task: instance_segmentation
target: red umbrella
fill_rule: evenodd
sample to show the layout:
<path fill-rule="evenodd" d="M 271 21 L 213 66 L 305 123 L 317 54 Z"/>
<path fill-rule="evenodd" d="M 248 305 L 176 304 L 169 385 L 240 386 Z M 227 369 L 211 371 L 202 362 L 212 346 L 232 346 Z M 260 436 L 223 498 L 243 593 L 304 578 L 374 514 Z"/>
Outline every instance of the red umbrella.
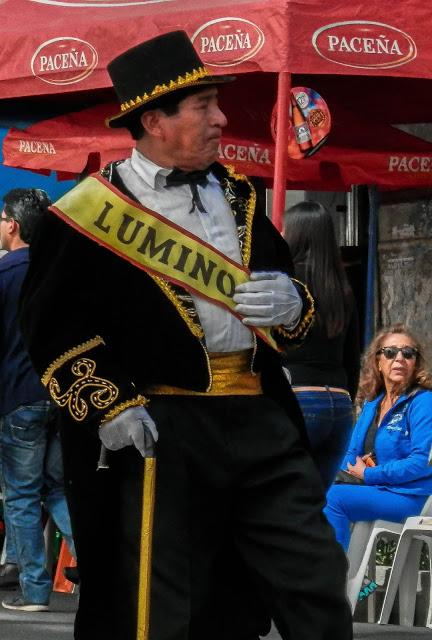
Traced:
<path fill-rule="evenodd" d="M 42 121 L 32 125 L 24 130 L 11 129 L 5 137 L 3 145 L 4 165 L 18 167 L 34 170 L 54 170 L 62 173 L 79 174 L 87 167 L 96 170 L 110 161 L 125 158 L 135 143 L 126 129 L 109 129 L 103 124 L 106 117 L 115 113 L 116 107 L 111 103 L 101 105 Z M 91 166 L 88 167 L 89 157 Z"/>
<path fill-rule="evenodd" d="M 384 189 L 394 189 L 429 186 L 432 167 L 432 145 L 397 129 L 383 118 L 371 122 L 366 120 L 361 102 L 357 107 L 358 95 L 352 101 L 355 85 L 340 97 L 338 89 L 329 85 L 320 89 L 330 104 L 333 125 L 328 142 L 315 156 L 300 160 L 287 160 L 286 166 L 289 188 L 324 190 L 349 190 L 352 184 L 375 184 Z M 3 147 L 4 165 L 37 170 L 53 170 L 64 174 L 79 174 L 85 169 L 89 171 L 96 170 L 110 161 L 127 157 L 135 144 L 126 129 L 109 129 L 104 125 L 105 118 L 118 110 L 115 102 L 97 105 L 93 107 L 33 124 L 25 130 L 11 129 L 5 138 Z M 240 76 L 237 82 L 227 86 L 221 100 L 223 110 L 227 113 L 229 123 L 219 149 L 220 162 L 234 165 L 238 172 L 264 177 L 270 184 L 273 179 L 275 160 L 275 148 L 270 131 L 270 115 L 275 97 L 275 76 L 254 73 L 253 76 Z M 391 94 L 384 82 L 381 92 L 375 91 L 375 98 L 389 102 Z M 422 93 L 424 106 L 427 96 L 420 82 L 418 90 L 419 102 Z M 388 114 L 392 119 L 398 116 L 408 117 L 409 113 L 393 113 L 389 110 Z M 411 87 L 412 97 L 418 97 Z M 237 100 L 240 93 L 242 101 Z"/>
<path fill-rule="evenodd" d="M 429 31 L 432 10 L 421 0 L 406 0 L 402 3 L 386 0 L 375 2 L 360 0 L 343 3 L 338 0 L 270 0 L 238 0 L 234 5 L 227 0 L 94 0 L 3 0 L 0 4 L 0 29 L 2 44 L 2 62 L 0 73 L 1 97 L 50 94 L 111 86 L 105 66 L 115 55 L 148 38 L 179 28 L 187 31 L 204 61 L 217 73 L 229 71 L 240 73 L 255 71 L 274 72 L 365 75 L 430 78 L 432 73 L 432 48 Z"/>
<path fill-rule="evenodd" d="M 0 30 L 2 41 L 2 63 L 0 69 L 0 85 L 3 98 L 55 94 L 110 87 L 106 66 L 112 57 L 143 40 L 180 27 L 187 31 L 204 62 L 216 73 L 231 72 L 248 76 L 253 72 L 277 73 L 277 86 L 272 97 L 278 100 L 278 137 L 275 151 L 274 220 L 279 227 L 285 200 L 286 177 L 303 179 L 319 160 L 304 161 L 297 167 L 286 164 L 289 94 L 291 74 L 319 74 L 324 79 L 327 74 L 356 76 L 386 78 L 432 78 L 432 47 L 429 32 L 431 13 L 428 4 L 420 0 L 406 0 L 402 3 L 386 0 L 374 3 L 364 0 L 342 3 L 336 0 L 269 0 L 238 0 L 234 5 L 226 0 L 84 0 L 3 0 L 0 4 Z M 368 125 L 376 109 L 385 109 L 386 101 L 379 105 L 372 94 L 367 107 Z M 236 138 L 262 143 L 253 129 L 245 137 L 236 132 Z M 344 167 L 359 160 L 345 155 Z M 399 91 L 401 102 L 411 96 Z M 323 166 L 313 172 L 316 177 L 322 174 Z M 298 84 L 319 89 L 312 84 L 302 82 Z M 239 92 L 238 99 L 245 106 L 244 98 Z M 338 164 L 342 178 L 344 165 Z M 326 101 L 328 96 L 320 90 Z M 322 154 L 331 152 L 323 148 Z"/>

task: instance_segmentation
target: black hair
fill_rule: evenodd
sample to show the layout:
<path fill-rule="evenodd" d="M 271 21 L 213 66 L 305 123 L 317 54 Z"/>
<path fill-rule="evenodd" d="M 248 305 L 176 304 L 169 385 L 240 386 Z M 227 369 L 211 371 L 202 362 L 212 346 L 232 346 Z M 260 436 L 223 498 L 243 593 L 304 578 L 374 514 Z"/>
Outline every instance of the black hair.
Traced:
<path fill-rule="evenodd" d="M 15 188 L 6 193 L 3 197 L 5 215 L 19 223 L 20 237 L 25 243 L 29 244 L 32 238 L 34 230 L 39 219 L 51 204 L 51 201 L 47 193 L 43 189 L 29 188 Z"/>
<path fill-rule="evenodd" d="M 143 107 L 132 112 L 125 120 L 124 126 L 128 129 L 133 139 L 138 140 L 146 133 L 141 122 L 141 115 L 146 111 L 160 109 L 165 115 L 170 116 L 177 114 L 179 109 L 179 103 L 189 96 L 200 92 L 208 88 L 208 86 L 195 86 L 177 90 L 152 101 Z"/>
<path fill-rule="evenodd" d="M 329 338 L 339 335 L 348 323 L 353 304 L 353 295 L 342 262 L 339 248 L 337 244 L 333 221 L 329 212 L 322 204 L 312 201 L 303 201 L 289 208 L 286 212 L 284 218 L 284 237 L 289 245 L 296 271 L 302 274 L 304 279 L 317 303 L 317 322 L 326 332 Z"/>

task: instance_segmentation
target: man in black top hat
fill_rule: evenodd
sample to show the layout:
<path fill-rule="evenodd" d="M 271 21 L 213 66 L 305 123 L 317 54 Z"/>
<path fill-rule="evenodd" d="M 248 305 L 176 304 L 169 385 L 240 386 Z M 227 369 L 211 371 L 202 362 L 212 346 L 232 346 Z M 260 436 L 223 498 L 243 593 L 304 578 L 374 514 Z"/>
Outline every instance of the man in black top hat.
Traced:
<path fill-rule="evenodd" d="M 110 127 L 127 126 L 138 143 L 130 159 L 110 165 L 98 176 L 89 177 L 58 201 L 40 228 L 22 300 L 22 326 L 33 361 L 52 397 L 63 410 L 62 433 L 66 473 L 81 579 L 80 603 L 74 628 L 77 640 L 129 640 L 148 637 L 152 640 L 238 640 L 258 631 L 246 615 L 239 632 L 232 603 L 240 566 L 285 640 L 348 640 L 351 636 L 350 612 L 344 594 L 345 558 L 322 514 L 323 498 L 319 477 L 308 453 L 300 412 L 281 367 L 279 347 L 303 340 L 314 316 L 313 301 L 305 286 L 291 278 L 292 264 L 287 245 L 257 205 L 255 191 L 248 179 L 215 162 L 225 116 L 218 107 L 217 86 L 233 79 L 226 76 L 212 76 L 203 65 L 184 32 L 171 32 L 128 50 L 107 66 L 121 104 L 121 111 L 107 122 Z M 96 470 L 101 440 L 108 453 L 101 457 L 105 470 Z"/>

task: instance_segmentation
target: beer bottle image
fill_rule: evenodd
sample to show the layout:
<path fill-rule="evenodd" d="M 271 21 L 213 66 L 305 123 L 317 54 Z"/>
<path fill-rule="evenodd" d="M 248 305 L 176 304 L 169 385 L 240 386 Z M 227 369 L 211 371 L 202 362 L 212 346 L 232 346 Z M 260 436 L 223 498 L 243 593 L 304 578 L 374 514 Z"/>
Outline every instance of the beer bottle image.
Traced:
<path fill-rule="evenodd" d="M 296 141 L 301 151 L 305 154 L 312 149 L 313 146 L 310 128 L 302 110 L 301 110 L 293 93 L 291 93 L 292 124 L 293 124 Z"/>

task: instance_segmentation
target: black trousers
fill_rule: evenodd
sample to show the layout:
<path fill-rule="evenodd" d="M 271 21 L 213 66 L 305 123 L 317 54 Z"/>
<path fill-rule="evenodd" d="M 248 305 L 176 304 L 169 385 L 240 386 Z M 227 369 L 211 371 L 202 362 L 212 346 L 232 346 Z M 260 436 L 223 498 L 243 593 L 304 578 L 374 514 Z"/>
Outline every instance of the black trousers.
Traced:
<path fill-rule="evenodd" d="M 223 637 L 223 625 L 230 626 L 227 611 L 235 615 L 237 597 L 238 613 L 245 611 L 241 589 L 256 590 L 284 640 L 347 640 L 352 637 L 351 615 L 345 597 L 346 560 L 341 547 L 336 543 L 333 532 L 322 514 L 323 498 L 320 479 L 311 459 L 300 443 L 296 429 L 279 406 L 266 396 L 203 398 L 192 397 L 154 397 L 148 407 L 159 428 L 158 457 L 153 566 L 153 596 L 150 626 L 150 640 L 210 640 Z M 238 573 L 238 564 L 232 578 L 227 560 L 232 549 L 239 555 L 246 569 L 243 576 Z M 249 612 L 253 622 L 261 622 L 251 601 Z M 229 584 L 226 603 L 219 591 Z M 247 611 L 243 621 L 243 630 L 248 623 Z M 237 617 L 234 627 L 242 624 Z"/>
<path fill-rule="evenodd" d="M 267 632 L 270 615 L 284 640 L 350 640 L 352 636 L 351 612 L 345 598 L 346 559 L 322 513 L 324 499 L 319 475 L 284 410 L 265 396 L 219 398 L 154 396 L 148 408 L 158 427 L 156 497 L 154 521 L 150 624 L 149 640 L 249 640 Z M 75 630 L 76 640 L 134 640 L 141 637 L 136 630 L 136 622 L 143 465 L 138 453 L 131 447 L 109 454 L 110 470 L 93 474 L 84 488 L 82 473 L 85 455 L 77 447 L 76 427 L 72 445 L 81 462 L 81 474 L 77 473 L 73 464 L 68 482 L 82 584 Z"/>

